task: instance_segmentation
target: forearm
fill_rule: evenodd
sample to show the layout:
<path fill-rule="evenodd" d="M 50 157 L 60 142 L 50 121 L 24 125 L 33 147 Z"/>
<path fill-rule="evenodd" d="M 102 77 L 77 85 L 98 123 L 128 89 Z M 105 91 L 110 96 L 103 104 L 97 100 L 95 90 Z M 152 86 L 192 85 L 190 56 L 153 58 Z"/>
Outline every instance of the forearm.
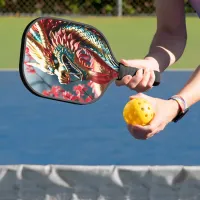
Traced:
<path fill-rule="evenodd" d="M 183 97 L 187 103 L 188 107 L 189 107 L 198 102 L 199 100 L 200 102 L 200 65 L 194 72 L 184 87 L 179 91 L 177 95 L 179 95 Z"/>
<path fill-rule="evenodd" d="M 158 62 L 160 72 L 162 72 L 169 66 L 170 66 L 176 62 L 182 55 L 184 51 L 186 45 L 187 37 L 186 33 L 182 32 L 179 36 L 179 34 L 176 35 L 175 33 L 167 33 L 167 31 L 163 32 L 158 32 L 156 33 L 150 46 L 149 52 L 147 56 L 146 55 L 146 59 L 150 59 L 152 58 Z"/>
<path fill-rule="evenodd" d="M 186 45 L 187 35 L 185 15 L 185 11 L 184 6 L 185 8 L 184 0 L 155 0 L 156 13 L 157 19 L 157 29 L 150 47 L 149 52 L 147 56 L 152 57 L 158 61 L 160 71 L 162 72 L 169 66 L 176 62 L 180 58 L 184 51 Z M 149 59 L 151 58 L 146 58 Z"/>

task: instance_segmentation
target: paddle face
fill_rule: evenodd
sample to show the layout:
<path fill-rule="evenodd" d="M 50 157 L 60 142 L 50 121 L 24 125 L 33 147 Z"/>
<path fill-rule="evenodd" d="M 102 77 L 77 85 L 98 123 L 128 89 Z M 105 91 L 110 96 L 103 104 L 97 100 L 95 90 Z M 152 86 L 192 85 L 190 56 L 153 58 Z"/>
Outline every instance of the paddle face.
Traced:
<path fill-rule="evenodd" d="M 82 104 L 87 104 L 92 103 L 101 97 L 111 82 L 118 77 L 119 64 L 115 59 L 105 38 L 98 30 L 91 26 L 75 22 L 52 18 L 38 18 L 29 24 L 23 34 L 21 51 L 20 66 L 20 74 L 24 84 L 31 92 L 38 96 L 71 103 Z"/>

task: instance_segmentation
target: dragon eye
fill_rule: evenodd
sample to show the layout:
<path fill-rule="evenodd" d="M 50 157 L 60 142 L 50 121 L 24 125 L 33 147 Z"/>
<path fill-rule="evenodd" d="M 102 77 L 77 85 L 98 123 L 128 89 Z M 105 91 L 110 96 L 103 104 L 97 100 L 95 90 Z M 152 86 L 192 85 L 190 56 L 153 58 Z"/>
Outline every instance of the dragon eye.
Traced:
<path fill-rule="evenodd" d="M 50 66 L 47 67 L 51 73 L 54 73 L 55 70 Z"/>
<path fill-rule="evenodd" d="M 63 61 L 65 64 L 69 72 L 70 72 L 74 74 L 78 73 L 78 72 L 75 67 L 74 68 L 72 64 L 70 64 L 70 63 L 66 56 L 64 54 L 63 59 Z"/>
<path fill-rule="evenodd" d="M 52 56 L 55 67 L 57 70 L 59 67 L 59 62 L 55 55 L 53 54 Z"/>

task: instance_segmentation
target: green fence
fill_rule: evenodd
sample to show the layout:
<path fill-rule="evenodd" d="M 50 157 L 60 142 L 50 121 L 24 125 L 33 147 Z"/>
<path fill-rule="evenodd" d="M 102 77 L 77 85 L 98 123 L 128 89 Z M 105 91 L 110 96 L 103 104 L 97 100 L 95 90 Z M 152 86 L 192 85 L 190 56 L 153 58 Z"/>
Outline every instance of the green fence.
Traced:
<path fill-rule="evenodd" d="M 42 15 L 46 14 L 61 15 L 108 15 L 114 16 L 118 15 L 130 15 L 147 14 L 147 15 L 155 13 L 154 0 L 0 0 L 0 14 L 3 15 Z M 194 11 L 191 7 L 187 0 L 185 3 L 185 8 L 187 13 L 194 13 Z"/>

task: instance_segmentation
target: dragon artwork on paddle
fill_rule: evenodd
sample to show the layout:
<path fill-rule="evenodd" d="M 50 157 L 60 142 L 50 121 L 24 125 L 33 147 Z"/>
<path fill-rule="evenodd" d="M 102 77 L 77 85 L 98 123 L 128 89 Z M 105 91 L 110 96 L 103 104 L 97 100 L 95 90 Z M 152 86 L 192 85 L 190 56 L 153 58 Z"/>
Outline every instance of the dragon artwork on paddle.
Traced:
<path fill-rule="evenodd" d="M 42 19 L 36 22 L 29 30 L 27 34 L 26 47 L 26 54 L 33 60 L 26 63 L 28 70 L 34 72 L 34 68 L 37 68 L 50 75 L 56 75 L 58 79 L 58 85 L 53 87 L 48 91 L 43 91 L 43 95 L 60 97 L 68 100 L 72 100 L 88 102 L 99 97 L 111 81 L 118 76 L 117 69 L 117 63 L 113 59 L 110 53 L 110 51 L 106 43 L 102 37 L 97 31 L 90 27 L 73 23 L 61 21 L 62 20 Z M 63 90 L 63 85 L 67 86 Z M 83 97 L 85 94 L 85 100 Z"/>

